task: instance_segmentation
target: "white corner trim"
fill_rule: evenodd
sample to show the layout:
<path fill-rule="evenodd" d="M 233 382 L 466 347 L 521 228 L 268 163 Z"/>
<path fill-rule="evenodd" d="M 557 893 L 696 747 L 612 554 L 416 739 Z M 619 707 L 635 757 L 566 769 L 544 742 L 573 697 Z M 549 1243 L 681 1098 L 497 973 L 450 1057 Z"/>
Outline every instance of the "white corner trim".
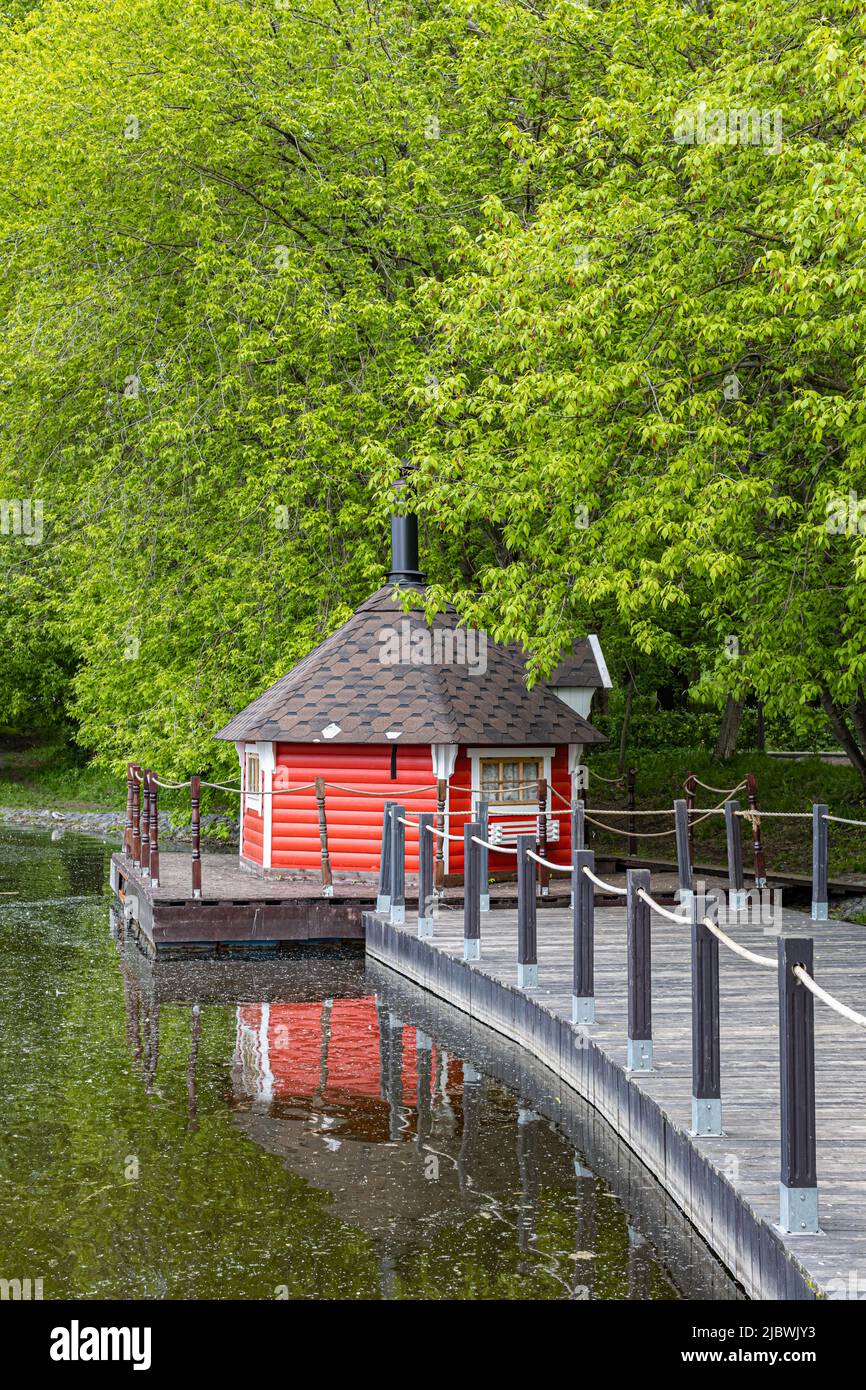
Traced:
<path fill-rule="evenodd" d="M 597 634 L 588 634 L 587 639 L 600 674 L 603 689 L 612 689 L 612 683 Z"/>
<path fill-rule="evenodd" d="M 432 766 L 433 776 L 438 780 L 450 780 L 454 773 L 458 752 L 458 744 L 445 743 L 441 744 L 433 743 L 431 747 Z"/>
<path fill-rule="evenodd" d="M 257 742 L 255 748 L 259 755 L 262 781 L 263 796 L 258 798 L 262 817 L 263 843 L 263 851 L 262 868 L 267 869 L 272 868 L 273 801 L 273 776 L 276 764 L 276 745 L 271 742 Z"/>

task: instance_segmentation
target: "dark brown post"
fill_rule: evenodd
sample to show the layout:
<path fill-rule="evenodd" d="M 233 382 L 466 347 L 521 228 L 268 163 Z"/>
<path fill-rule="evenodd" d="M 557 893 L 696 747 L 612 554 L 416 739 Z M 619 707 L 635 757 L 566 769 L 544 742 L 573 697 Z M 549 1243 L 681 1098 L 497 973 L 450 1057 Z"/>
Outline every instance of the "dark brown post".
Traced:
<path fill-rule="evenodd" d="M 201 788 L 200 777 L 196 775 L 191 778 L 190 789 L 191 793 L 192 881 L 193 898 L 199 901 L 202 897 L 202 873 L 200 839 L 200 804 Z"/>
<path fill-rule="evenodd" d="M 547 778 L 539 778 L 537 784 L 538 815 L 537 822 L 536 853 L 543 858 L 547 858 Z M 549 892 L 550 871 L 545 865 L 538 865 L 538 879 L 542 896 L 547 896 Z"/>
<path fill-rule="evenodd" d="M 429 832 L 434 822 L 434 816 L 427 811 L 418 816 L 419 844 L 418 908 L 417 919 L 417 932 L 420 937 L 429 937 L 433 936 L 435 901 L 433 890 L 433 880 L 434 836 Z"/>
<path fill-rule="evenodd" d="M 696 789 L 694 772 L 689 772 L 685 783 L 688 831 L 688 845 L 689 863 L 693 868 L 695 861 L 695 842 L 693 822 L 693 815 Z"/>
<path fill-rule="evenodd" d="M 323 890 L 323 896 L 333 896 L 333 882 L 328 847 L 325 802 L 325 778 L 320 776 L 315 779 L 315 789 L 318 812 L 318 821 L 321 850 L 321 866 Z"/>
<path fill-rule="evenodd" d="M 149 770 L 143 770 L 141 784 L 142 803 L 141 826 L 141 865 L 144 876 L 148 876 L 150 872 L 150 801 Z"/>
<path fill-rule="evenodd" d="M 811 938 L 780 937 L 777 942 L 780 1021 L 781 1168 L 780 1177 L 780 1227 L 785 1232 L 818 1233 L 818 1189 L 817 1185 L 814 1026 L 814 998 L 794 972 L 799 965 L 813 977 L 813 942 Z"/>
<path fill-rule="evenodd" d="M 593 852 L 577 848 L 573 855 L 572 886 L 573 936 L 573 978 L 572 1023 L 576 1025 L 595 1023 L 594 972 L 594 887 L 583 871 L 584 867 L 595 872 L 595 857 Z"/>
<path fill-rule="evenodd" d="M 133 764 L 133 771 L 134 782 L 133 789 L 132 820 L 132 855 L 134 865 L 140 865 L 141 861 L 141 767 L 137 764 Z"/>
<path fill-rule="evenodd" d="M 128 856 L 132 851 L 133 816 L 134 770 L 134 764 L 128 762 L 127 767 L 127 810 L 125 827 L 123 839 L 123 853 Z"/>
<path fill-rule="evenodd" d="M 447 779 L 437 779 L 437 828 L 440 834 L 436 836 L 436 846 L 434 884 L 435 889 L 440 892 L 444 886 L 444 853 L 446 825 L 445 813 L 447 796 Z"/>
<path fill-rule="evenodd" d="M 629 811 L 628 824 L 628 851 L 629 857 L 633 858 L 637 856 L 636 828 L 636 818 L 634 814 L 636 807 L 636 770 L 633 766 L 627 770 L 627 807 Z"/>
<path fill-rule="evenodd" d="M 718 905 L 704 894 L 694 893 L 691 903 L 692 1040 L 692 1134 L 719 1137 L 722 1133 L 720 1074 L 719 940 L 704 923 L 704 919 L 713 920 Z"/>
<path fill-rule="evenodd" d="M 637 895 L 640 888 L 650 893 L 650 871 L 645 869 L 627 869 L 627 968 L 628 1004 L 627 1071 L 653 1071 L 652 1015 L 651 1010 L 651 911 L 649 905 Z"/>
<path fill-rule="evenodd" d="M 150 872 L 153 887 L 159 887 L 159 855 L 158 798 L 158 786 L 156 774 L 151 771 L 149 775 L 150 785 L 150 823 L 151 827 L 150 860 Z"/>
<path fill-rule="evenodd" d="M 518 988 L 530 989 L 538 986 L 538 976 L 536 905 L 536 863 L 530 858 L 529 851 L 533 849 L 532 836 L 518 835 L 516 839 L 517 849 L 518 893 Z"/>
<path fill-rule="evenodd" d="M 761 890 L 767 886 L 765 860 L 762 843 L 759 818 L 752 821 L 755 883 L 756 889 Z M 756 779 L 753 773 L 747 773 L 745 780 L 749 808 L 757 817 L 758 811 L 758 799 Z"/>
<path fill-rule="evenodd" d="M 480 823 L 472 821 L 464 824 L 464 943 L 463 960 L 468 961 L 476 961 L 480 959 L 480 904 L 479 847 L 475 840 L 479 837 Z"/>

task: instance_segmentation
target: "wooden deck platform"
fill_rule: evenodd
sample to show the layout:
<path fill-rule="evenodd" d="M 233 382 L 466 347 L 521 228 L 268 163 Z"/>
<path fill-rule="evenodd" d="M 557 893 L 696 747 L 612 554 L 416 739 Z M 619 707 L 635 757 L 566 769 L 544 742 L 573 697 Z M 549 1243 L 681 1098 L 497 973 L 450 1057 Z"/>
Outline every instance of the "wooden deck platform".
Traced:
<path fill-rule="evenodd" d="M 375 908 L 377 887 L 375 876 L 335 874 L 332 895 L 324 897 L 320 880 L 309 874 L 265 880 L 240 864 L 236 855 L 213 853 L 202 855 L 202 899 L 192 897 L 190 855 L 184 852 L 163 852 L 160 856 L 160 883 L 158 889 L 125 854 L 117 851 L 111 858 L 111 886 L 125 910 L 127 919 L 147 951 L 164 955 L 169 952 L 273 951 L 299 944 L 364 942 L 363 912 Z M 517 900 L 514 882 L 491 883 L 491 899 L 498 904 L 513 906 Z M 554 906 L 568 900 L 568 883 L 560 880 L 551 885 L 551 894 L 542 906 Z M 462 887 L 445 886 L 443 906 L 450 909 L 462 906 Z M 406 889 L 407 912 L 418 882 L 409 876 Z"/>
<path fill-rule="evenodd" d="M 649 1073 L 626 1072 L 626 945 L 624 909 L 596 907 L 596 1024 L 579 1031 L 571 1026 L 571 914 L 559 908 L 538 917 L 539 989 L 517 990 L 515 911 L 495 910 L 482 916 L 481 961 L 470 965 L 462 961 L 462 914 L 446 908 L 439 914 L 432 943 L 417 938 L 412 915 L 401 929 L 375 913 L 366 915 L 368 954 L 522 1045 L 593 1103 L 652 1171 L 752 1298 L 866 1298 L 866 1034 L 815 1000 L 817 1146 L 820 1234 L 792 1236 L 778 1230 L 780 1143 L 777 979 L 775 972 L 757 967 L 720 947 L 723 1137 L 691 1136 L 690 946 L 687 931 L 652 915 L 652 996 L 655 1070 Z M 836 921 L 813 923 L 805 914 L 785 910 L 783 928 L 815 939 L 815 980 L 839 998 L 861 1011 L 866 1003 L 866 927 Z M 762 954 L 774 956 L 776 928 L 752 925 L 728 928 L 740 943 Z"/>

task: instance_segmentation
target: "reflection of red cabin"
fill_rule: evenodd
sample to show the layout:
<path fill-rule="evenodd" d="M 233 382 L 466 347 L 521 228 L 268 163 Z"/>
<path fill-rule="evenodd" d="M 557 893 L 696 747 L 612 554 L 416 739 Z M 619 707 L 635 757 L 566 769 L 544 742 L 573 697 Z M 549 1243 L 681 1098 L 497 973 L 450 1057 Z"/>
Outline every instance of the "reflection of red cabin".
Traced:
<path fill-rule="evenodd" d="M 566 864 L 570 854 L 568 816 L 562 814 L 573 797 L 573 779 L 584 748 L 603 739 L 587 719 L 594 689 L 611 685 L 597 637 L 580 642 L 548 681 L 527 690 L 522 653 L 461 627 L 451 607 L 428 624 L 420 608 L 403 613 L 394 590 L 425 587 L 417 566 L 417 523 L 412 516 L 392 520 L 393 564 L 389 585 L 362 603 L 350 619 L 288 673 L 231 720 L 217 736 L 236 742 L 243 784 L 241 861 L 263 875 L 318 868 L 321 863 L 319 816 L 313 783 L 318 776 L 326 779 L 325 811 L 330 862 L 335 871 L 375 872 L 379 865 L 383 803 L 396 800 L 413 812 L 436 810 L 436 782 L 445 779 L 451 831 L 457 832 L 482 795 L 491 803 L 490 825 L 503 824 L 503 843 L 535 828 L 537 778 L 548 778 L 549 857 Z M 462 874 L 462 844 L 447 842 L 445 871 Z M 417 871 L 417 832 L 407 831 L 407 871 Z M 491 854 L 490 871 L 514 866 L 513 856 Z"/>
<path fill-rule="evenodd" d="M 357 1099 L 384 1100 L 382 1092 L 380 1029 L 375 996 L 335 1000 L 330 1003 L 246 1004 L 238 1007 L 235 1061 L 237 1090 L 252 1099 L 270 1102 L 317 1098 L 336 1107 Z M 412 1107 L 416 1102 L 418 1087 L 418 1058 L 415 1028 L 402 1025 L 401 1058 L 402 1103 Z M 433 1069 L 432 1052 L 424 1052 L 424 1065 Z"/>

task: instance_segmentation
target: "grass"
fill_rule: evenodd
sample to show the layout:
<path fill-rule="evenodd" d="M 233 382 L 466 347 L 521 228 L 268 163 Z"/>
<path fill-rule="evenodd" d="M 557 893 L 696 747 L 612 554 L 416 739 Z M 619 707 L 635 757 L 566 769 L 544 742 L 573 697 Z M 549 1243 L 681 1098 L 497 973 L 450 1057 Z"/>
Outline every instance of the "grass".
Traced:
<path fill-rule="evenodd" d="M 62 742 L 33 741 L 22 738 L 0 736 L 0 807 L 32 810 L 110 811 L 125 812 L 127 791 L 125 778 L 81 761 L 80 755 Z M 169 813 L 177 824 L 188 823 L 190 815 L 189 790 L 165 791 L 160 792 L 160 809 Z M 209 792 L 203 799 L 203 810 L 237 814 L 237 801 Z M 217 828 L 211 833 L 220 839 L 222 831 Z"/>
<path fill-rule="evenodd" d="M 828 764 L 816 758 L 800 761 L 772 758 L 748 750 L 726 763 L 719 763 L 703 750 L 673 750 L 631 751 L 628 762 L 636 768 L 636 803 L 638 810 L 672 806 L 674 798 L 684 797 L 683 783 L 689 771 L 713 787 L 729 788 L 740 782 L 747 771 L 755 773 L 760 810 L 811 812 L 812 802 L 827 802 L 829 813 L 866 821 L 866 792 L 851 766 Z M 811 824 L 809 820 L 768 820 L 762 822 L 761 833 L 768 870 L 811 874 Z M 866 877 L 866 829 L 830 824 L 830 877 Z M 589 815 L 606 807 L 624 807 L 626 791 L 600 782 L 591 775 L 617 776 L 616 753 L 592 754 L 588 798 Z M 723 816 L 712 816 L 694 826 L 697 862 L 725 864 L 726 852 Z M 638 842 L 638 853 L 646 858 L 675 859 L 673 836 Z M 624 854 L 626 839 L 593 829 L 593 849 Z M 718 805 L 725 797 L 699 788 L 695 806 L 702 808 Z M 667 829 L 672 818 L 654 820 L 638 817 L 637 831 Z M 750 867 L 752 860 L 751 830 L 744 822 L 744 865 Z M 735 793 L 744 809 L 748 806 L 744 790 Z M 627 828 L 624 819 L 617 818 L 617 824 Z"/>

